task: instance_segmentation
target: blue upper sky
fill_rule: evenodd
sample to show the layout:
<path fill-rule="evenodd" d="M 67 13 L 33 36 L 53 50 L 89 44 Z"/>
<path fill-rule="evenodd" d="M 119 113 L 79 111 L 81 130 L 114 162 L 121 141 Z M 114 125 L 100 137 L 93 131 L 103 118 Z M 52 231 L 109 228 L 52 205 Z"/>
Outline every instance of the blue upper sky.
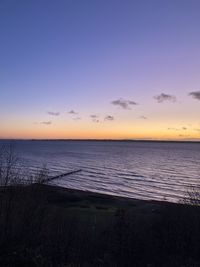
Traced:
<path fill-rule="evenodd" d="M 198 95 L 200 88 L 200 18 L 199 14 L 200 6 L 200 0 L 131 0 L 76 0 L 0 0 L 0 118 L 1 124 L 0 137 L 55 137 L 112 138 L 198 138 L 200 125 L 199 112 L 200 103 Z M 156 96 L 164 96 L 163 101 L 159 102 Z M 129 101 L 137 102 L 137 105 L 129 105 Z M 68 112 L 72 109 L 76 115 Z"/>

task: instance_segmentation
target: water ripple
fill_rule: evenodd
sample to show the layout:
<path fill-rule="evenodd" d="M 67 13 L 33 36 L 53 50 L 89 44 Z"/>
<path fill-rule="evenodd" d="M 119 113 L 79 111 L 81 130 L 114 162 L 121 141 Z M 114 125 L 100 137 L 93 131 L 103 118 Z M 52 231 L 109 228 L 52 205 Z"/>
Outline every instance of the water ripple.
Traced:
<path fill-rule="evenodd" d="M 200 181 L 200 171 L 199 167 L 200 157 L 200 143 L 164 143 L 142 142 L 123 142 L 67 141 L 17 141 L 15 147 L 19 156 L 22 167 L 29 170 L 29 174 L 35 174 L 44 164 L 49 170 L 51 176 L 56 175 L 76 169 L 82 169 L 82 172 L 51 182 L 61 186 L 103 193 L 122 196 L 144 199 L 166 200 L 176 202 L 184 196 L 187 187 L 191 185 L 199 185 Z"/>

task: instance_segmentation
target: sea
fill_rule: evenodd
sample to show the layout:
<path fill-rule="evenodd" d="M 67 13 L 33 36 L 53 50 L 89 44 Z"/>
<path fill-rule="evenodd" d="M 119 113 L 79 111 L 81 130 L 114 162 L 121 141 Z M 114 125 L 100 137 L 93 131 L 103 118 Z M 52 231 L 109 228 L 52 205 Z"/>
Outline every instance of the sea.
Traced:
<path fill-rule="evenodd" d="M 36 173 L 45 166 L 48 170 L 49 176 L 51 177 L 75 170 L 81 169 L 81 171 L 52 181 L 49 183 L 63 187 L 114 195 L 139 199 L 170 201 L 171 202 L 178 202 L 184 197 L 191 186 L 200 186 L 200 143 L 194 142 L 162 142 L 140 141 L 85 141 L 38 140 L 19 140 L 15 141 L 5 140 L 0 140 L 0 147 L 11 143 L 19 162 L 19 167 L 31 174 Z"/>

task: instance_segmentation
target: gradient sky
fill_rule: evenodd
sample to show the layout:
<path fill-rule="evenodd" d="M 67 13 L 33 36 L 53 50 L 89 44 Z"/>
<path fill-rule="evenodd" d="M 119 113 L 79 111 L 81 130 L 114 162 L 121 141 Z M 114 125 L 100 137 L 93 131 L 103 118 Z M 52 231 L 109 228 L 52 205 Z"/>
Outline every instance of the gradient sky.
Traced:
<path fill-rule="evenodd" d="M 200 139 L 200 5 L 200 0 L 58 0 L 0 0 L 0 138 L 103 138 L 170 139 L 186 139 L 191 140 Z"/>

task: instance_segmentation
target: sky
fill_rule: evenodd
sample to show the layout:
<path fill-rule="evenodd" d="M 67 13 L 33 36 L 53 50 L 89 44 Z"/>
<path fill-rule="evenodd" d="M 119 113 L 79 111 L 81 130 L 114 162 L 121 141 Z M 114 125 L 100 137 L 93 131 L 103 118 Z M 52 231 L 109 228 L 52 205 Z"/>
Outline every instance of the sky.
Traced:
<path fill-rule="evenodd" d="M 0 138 L 39 139 L 43 138 L 98 139 L 148 139 L 171 140 L 200 140 L 200 18 L 199 14 L 200 6 L 200 0 L 46 0 L 0 0 Z"/>

